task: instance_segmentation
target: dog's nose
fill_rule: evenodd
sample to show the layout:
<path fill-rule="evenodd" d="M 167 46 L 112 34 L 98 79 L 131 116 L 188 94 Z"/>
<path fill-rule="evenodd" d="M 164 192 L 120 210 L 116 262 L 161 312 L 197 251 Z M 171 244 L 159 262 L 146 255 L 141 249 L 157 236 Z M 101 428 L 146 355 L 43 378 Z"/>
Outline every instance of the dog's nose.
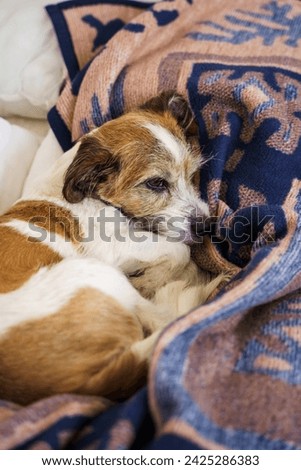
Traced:
<path fill-rule="evenodd" d="M 190 221 L 191 225 L 191 233 L 197 236 L 201 236 L 206 234 L 211 233 L 212 229 L 213 219 L 210 217 L 202 216 L 198 216 L 200 217 L 191 217 Z"/>

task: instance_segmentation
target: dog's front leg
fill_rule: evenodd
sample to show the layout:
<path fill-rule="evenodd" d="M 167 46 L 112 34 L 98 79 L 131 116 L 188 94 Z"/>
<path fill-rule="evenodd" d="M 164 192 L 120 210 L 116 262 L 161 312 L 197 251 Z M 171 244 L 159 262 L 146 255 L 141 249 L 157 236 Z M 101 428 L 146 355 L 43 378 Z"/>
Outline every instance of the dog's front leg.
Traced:
<path fill-rule="evenodd" d="M 167 283 L 177 278 L 190 262 L 190 248 L 182 243 L 167 241 L 164 237 L 148 232 L 144 232 L 145 237 L 139 242 L 130 241 L 127 247 L 127 259 L 124 259 L 120 269 L 127 275 L 136 289 L 146 298 L 153 298 L 156 291 Z"/>
<path fill-rule="evenodd" d="M 81 211 L 81 220 L 84 220 L 83 227 L 84 235 L 80 246 L 81 253 L 87 256 L 94 257 L 106 263 L 119 268 L 129 277 L 133 284 L 144 297 L 152 298 L 156 290 L 177 277 L 178 273 L 190 262 L 190 248 L 182 243 L 169 240 L 165 237 L 149 231 L 134 231 L 126 217 L 120 215 L 119 211 L 109 206 L 102 209 L 102 216 L 99 215 L 99 210 L 95 210 L 94 216 L 87 216 L 88 211 Z"/>

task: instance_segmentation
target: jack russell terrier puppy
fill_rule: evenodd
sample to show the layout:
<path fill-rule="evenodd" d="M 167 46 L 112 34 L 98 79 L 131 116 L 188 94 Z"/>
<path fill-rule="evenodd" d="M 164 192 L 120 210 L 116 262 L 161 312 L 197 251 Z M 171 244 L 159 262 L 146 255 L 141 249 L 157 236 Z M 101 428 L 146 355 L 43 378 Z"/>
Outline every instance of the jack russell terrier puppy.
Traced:
<path fill-rule="evenodd" d="M 144 383 L 153 346 L 162 329 L 171 321 L 207 299 L 226 276 L 221 275 L 214 279 L 197 268 L 190 258 L 190 245 L 194 240 L 197 224 L 202 225 L 209 213 L 207 204 L 199 198 L 197 189 L 199 168 L 202 162 L 197 142 L 197 128 L 188 105 L 183 97 L 173 92 L 164 92 L 141 107 L 105 124 L 89 133 L 57 162 L 47 176 L 38 183 L 30 198 L 20 200 L 0 218 L 0 398 L 26 404 L 53 394 L 64 393 L 94 394 L 117 400 L 126 398 Z"/>

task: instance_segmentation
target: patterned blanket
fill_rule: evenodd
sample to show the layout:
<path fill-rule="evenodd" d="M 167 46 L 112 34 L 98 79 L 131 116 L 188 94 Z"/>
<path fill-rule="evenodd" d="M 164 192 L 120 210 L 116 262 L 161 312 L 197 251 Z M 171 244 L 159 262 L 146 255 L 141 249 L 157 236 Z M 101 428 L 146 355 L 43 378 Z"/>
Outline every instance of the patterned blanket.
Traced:
<path fill-rule="evenodd" d="M 3 448 L 140 449 L 301 449 L 301 192 L 301 3 L 296 0 L 170 0 L 150 5 L 124 0 L 83 1 L 79 0 L 48 7 L 69 73 L 56 106 L 49 114 L 50 124 L 65 150 L 80 136 L 165 89 L 176 89 L 187 97 L 198 121 L 202 153 L 210 158 L 201 171 L 200 194 L 209 204 L 212 215 L 217 217 L 215 234 L 194 248 L 194 256 L 201 267 L 217 273 L 227 268 L 236 276 L 217 298 L 175 322 L 161 336 L 154 353 L 147 386 L 126 402 L 115 405 L 99 397 L 55 396 L 25 408 L 2 402 L 0 410 L 0 444 Z"/>

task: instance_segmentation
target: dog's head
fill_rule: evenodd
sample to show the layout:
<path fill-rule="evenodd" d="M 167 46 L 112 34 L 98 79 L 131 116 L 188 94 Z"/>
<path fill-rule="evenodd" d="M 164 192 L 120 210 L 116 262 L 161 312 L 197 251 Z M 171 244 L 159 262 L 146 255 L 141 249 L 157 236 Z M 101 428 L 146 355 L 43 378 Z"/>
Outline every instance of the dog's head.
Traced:
<path fill-rule="evenodd" d="M 77 203 L 88 197 L 99 199 L 118 208 L 141 228 L 182 238 L 185 242 L 190 242 L 197 226 L 200 230 L 209 213 L 207 204 L 198 197 L 198 180 L 199 170 L 202 160 L 198 143 L 198 129 L 188 104 L 182 96 L 173 92 L 164 92 L 157 97 L 151 99 L 141 107 L 103 125 L 82 138 L 79 149 L 65 176 L 63 191 L 64 198 L 71 203 Z"/>

